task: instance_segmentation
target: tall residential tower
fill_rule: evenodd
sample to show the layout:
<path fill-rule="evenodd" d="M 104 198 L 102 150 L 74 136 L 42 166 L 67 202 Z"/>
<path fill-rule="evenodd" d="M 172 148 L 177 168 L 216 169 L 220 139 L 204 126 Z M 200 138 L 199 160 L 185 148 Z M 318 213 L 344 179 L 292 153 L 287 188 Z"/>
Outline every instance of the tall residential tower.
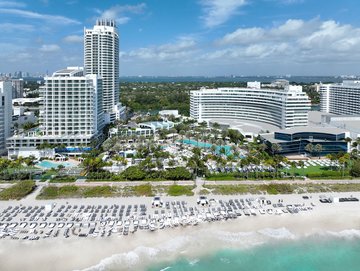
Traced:
<path fill-rule="evenodd" d="M 11 136 L 12 114 L 12 86 L 11 81 L 0 81 L 0 154 L 4 153 L 6 150 L 6 139 Z"/>
<path fill-rule="evenodd" d="M 106 122 L 111 122 L 118 118 L 119 118 L 119 111 L 121 107 L 119 103 L 119 36 L 117 30 L 116 24 L 114 20 L 108 20 L 102 19 L 97 21 L 93 29 L 84 29 L 84 66 L 86 74 L 96 74 L 102 77 L 103 81 L 103 107 L 105 119 Z"/>

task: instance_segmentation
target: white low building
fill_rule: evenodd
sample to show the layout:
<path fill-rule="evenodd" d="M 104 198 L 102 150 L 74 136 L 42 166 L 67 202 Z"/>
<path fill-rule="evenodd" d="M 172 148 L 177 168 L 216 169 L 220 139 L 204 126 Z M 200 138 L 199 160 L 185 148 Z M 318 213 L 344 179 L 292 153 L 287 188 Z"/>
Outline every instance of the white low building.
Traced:
<path fill-rule="evenodd" d="M 27 123 L 34 123 L 37 121 L 37 117 L 35 116 L 34 112 L 31 111 L 25 112 L 25 108 L 23 107 L 13 107 L 13 113 L 12 120 L 13 124 L 17 124 L 18 126 L 19 127 Z"/>
<path fill-rule="evenodd" d="M 174 116 L 176 118 L 180 116 L 178 110 L 161 110 L 160 112 L 159 110 L 159 114 L 161 117 L 165 117 Z"/>

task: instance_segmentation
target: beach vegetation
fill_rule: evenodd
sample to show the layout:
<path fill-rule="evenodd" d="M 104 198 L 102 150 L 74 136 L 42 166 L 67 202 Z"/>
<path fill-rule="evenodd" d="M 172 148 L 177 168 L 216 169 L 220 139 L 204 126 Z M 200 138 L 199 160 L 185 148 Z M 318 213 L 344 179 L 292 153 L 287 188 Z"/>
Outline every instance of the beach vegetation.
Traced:
<path fill-rule="evenodd" d="M 184 186 L 173 184 L 175 185 L 168 186 L 168 189 L 167 194 L 170 196 L 179 196 L 183 195 L 190 196 L 194 195 L 193 191 L 191 191 L 195 188 L 192 186 Z"/>
<path fill-rule="evenodd" d="M 30 180 L 25 180 L 27 181 L 20 181 L 8 188 L 6 188 L 0 192 L 0 200 L 17 200 L 21 199 L 32 192 L 35 188 L 36 187 L 35 182 Z"/>
<path fill-rule="evenodd" d="M 76 181 L 76 177 L 68 176 L 55 176 L 54 178 L 50 179 L 49 183 L 69 183 L 74 182 Z"/>
<path fill-rule="evenodd" d="M 142 184 L 144 185 L 134 186 L 128 186 L 124 188 L 123 195 L 126 196 L 145 196 L 150 197 L 155 195 L 153 188 L 150 184 Z"/>
<path fill-rule="evenodd" d="M 355 160 L 352 165 L 351 169 L 350 170 L 350 175 L 354 177 L 360 177 L 360 160 Z"/>
<path fill-rule="evenodd" d="M 113 188 L 109 186 L 96 186 L 94 187 L 86 187 L 86 188 L 82 190 L 82 195 L 85 197 L 110 197 L 116 195 L 116 188 Z"/>

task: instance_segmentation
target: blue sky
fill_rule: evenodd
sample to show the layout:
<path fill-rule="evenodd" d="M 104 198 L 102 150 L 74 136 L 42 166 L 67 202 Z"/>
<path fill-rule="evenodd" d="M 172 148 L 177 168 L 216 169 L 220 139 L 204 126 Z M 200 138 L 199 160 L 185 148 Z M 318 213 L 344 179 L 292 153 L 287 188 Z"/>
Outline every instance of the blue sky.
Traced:
<path fill-rule="evenodd" d="M 359 74 L 360 52 L 360 6 L 356 0 L 152 0 L 145 1 L 81 0 L 40 0 L 14 1 L 0 0 L 0 72 L 27 71 L 31 72 L 50 73 L 66 66 L 83 66 L 83 27 L 91 28 L 97 18 L 108 18 L 117 20 L 120 37 L 120 72 L 121 76 L 138 75 L 157 75 L 176 76 L 199 75 L 209 76 L 228 75 L 330 75 Z"/>

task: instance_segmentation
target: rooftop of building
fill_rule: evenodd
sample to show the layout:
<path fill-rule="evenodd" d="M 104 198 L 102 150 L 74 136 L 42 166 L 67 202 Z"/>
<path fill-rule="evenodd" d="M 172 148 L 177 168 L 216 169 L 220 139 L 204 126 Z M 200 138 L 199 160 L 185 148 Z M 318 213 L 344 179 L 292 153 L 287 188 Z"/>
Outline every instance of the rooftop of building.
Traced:
<path fill-rule="evenodd" d="M 286 133 L 291 134 L 307 132 L 318 133 L 338 134 L 339 134 L 347 132 L 346 129 L 336 128 L 338 127 L 319 126 L 298 126 L 300 127 L 295 127 L 284 129 L 279 129 L 273 132 Z"/>
<path fill-rule="evenodd" d="M 36 98 L 18 98 L 12 99 L 12 103 L 15 104 L 17 104 L 21 105 L 27 103 L 35 103 L 43 101 L 43 97 L 38 97 Z"/>
<path fill-rule="evenodd" d="M 352 88 L 360 88 L 360 80 L 343 80 L 343 82 L 341 83 L 322 84 L 319 85 L 330 86 L 347 87 Z"/>
<path fill-rule="evenodd" d="M 285 129 L 275 131 L 275 132 L 287 134 L 306 133 L 319 133 L 336 135 L 343 134 L 347 132 L 345 129 L 341 129 L 336 127 L 322 127 L 320 126 L 316 127 L 306 126 L 302 126 L 300 127 L 296 127 Z M 274 133 L 269 133 L 267 134 L 261 134 L 261 137 L 268 141 L 272 143 L 277 143 L 288 142 L 285 140 L 275 139 L 274 137 Z M 316 143 L 322 141 L 326 142 L 328 140 L 322 140 L 316 139 Z"/>
<path fill-rule="evenodd" d="M 230 91 L 228 92 L 235 91 L 244 91 L 248 90 L 255 91 L 268 91 L 280 93 L 289 93 L 287 92 L 295 93 L 293 92 L 299 93 L 303 93 L 302 90 L 302 86 L 292 85 L 287 85 L 282 88 L 274 87 L 275 88 L 268 87 L 271 85 L 269 85 L 265 88 L 260 87 L 260 82 L 248 82 L 247 87 L 223 87 L 210 89 L 203 87 L 198 90 L 194 90 L 192 91 L 199 92 L 217 92 Z"/>
<path fill-rule="evenodd" d="M 323 116 L 334 116 L 334 114 L 327 113 L 319 111 L 309 111 L 308 114 L 308 120 L 309 126 L 317 126 L 321 125 Z"/>
<path fill-rule="evenodd" d="M 53 73 L 52 77 L 69 77 L 82 76 L 84 75 L 84 71 L 83 67 L 68 67 L 65 69 L 59 70 Z"/>
<path fill-rule="evenodd" d="M 114 28 L 118 27 L 116 25 L 116 21 L 111 19 L 99 19 L 96 21 L 96 25 L 99 26 L 105 26 L 116 27 Z"/>
<path fill-rule="evenodd" d="M 273 125 L 261 122 L 260 122 L 245 120 L 225 119 L 221 118 L 215 118 L 207 120 L 212 123 L 217 123 L 221 125 L 225 125 L 229 126 L 229 128 L 238 130 L 239 131 L 243 134 L 257 134 L 261 133 L 272 132 L 279 129 L 278 127 Z"/>

